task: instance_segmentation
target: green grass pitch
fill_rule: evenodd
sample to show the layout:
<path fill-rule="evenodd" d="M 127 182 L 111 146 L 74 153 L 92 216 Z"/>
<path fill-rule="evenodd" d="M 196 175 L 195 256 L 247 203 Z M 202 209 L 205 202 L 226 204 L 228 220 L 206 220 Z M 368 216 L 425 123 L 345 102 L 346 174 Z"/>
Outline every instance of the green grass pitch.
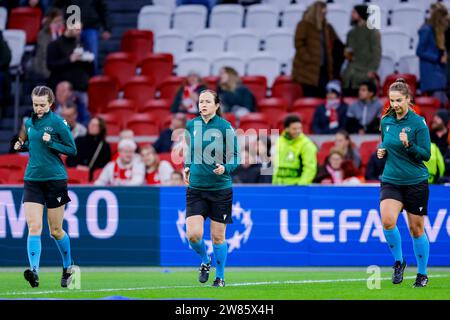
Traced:
<path fill-rule="evenodd" d="M 420 299 L 450 299 L 450 268 L 430 268 L 429 273 L 430 282 L 426 288 L 411 288 L 415 277 L 416 267 L 408 267 L 402 284 L 394 286 L 390 281 L 391 268 L 382 268 L 380 289 L 369 290 L 367 286 L 368 275 L 365 268 L 227 268 L 226 273 L 226 288 L 211 288 L 214 273 L 213 269 L 208 284 L 200 284 L 197 280 L 198 273 L 195 268 L 81 268 L 81 289 L 64 289 L 59 286 L 60 270 L 55 268 L 42 268 L 40 275 L 40 286 L 32 289 L 23 278 L 23 270 L 16 268 L 0 268 L 0 299 L 56 298 L 61 299 L 95 299 L 116 296 L 140 299 L 250 299 L 300 300 L 307 299 L 343 300 L 352 299 Z"/>

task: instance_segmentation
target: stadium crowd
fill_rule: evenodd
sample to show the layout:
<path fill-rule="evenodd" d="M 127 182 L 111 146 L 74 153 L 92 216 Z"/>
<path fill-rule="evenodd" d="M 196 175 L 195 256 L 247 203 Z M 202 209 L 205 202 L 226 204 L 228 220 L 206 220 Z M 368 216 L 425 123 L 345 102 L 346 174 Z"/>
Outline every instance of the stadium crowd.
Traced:
<path fill-rule="evenodd" d="M 235 67 L 226 65 L 219 68 L 217 73 L 205 75 L 199 70 L 189 69 L 184 77 L 173 77 L 172 68 L 163 80 L 156 72 L 153 80 L 145 77 L 144 57 L 140 62 L 141 74 L 135 76 L 135 67 L 128 80 L 122 83 L 123 70 L 113 81 L 107 60 L 130 58 L 114 53 L 107 57 L 102 69 L 98 58 L 99 41 L 107 41 L 111 36 L 112 25 L 106 0 L 28 0 L 24 1 L 0 1 L 0 5 L 6 8 L 10 17 L 18 7 L 33 7 L 43 15 L 34 48 L 33 56 L 25 71 L 37 84 L 48 84 L 55 92 L 56 100 L 53 110 L 66 120 L 71 129 L 78 151 L 76 156 L 64 159 L 74 183 L 82 181 L 102 185 L 183 185 L 180 161 L 174 161 L 173 154 L 179 154 L 183 144 L 178 133 L 198 112 L 198 93 L 207 88 L 217 90 L 225 118 L 238 128 L 283 129 L 279 137 L 262 134 L 241 144 L 241 164 L 232 176 L 235 183 L 311 184 L 355 184 L 378 181 L 383 170 L 385 159 L 377 159 L 375 151 L 379 141 L 357 144 L 352 141 L 350 134 L 360 136 L 379 133 L 380 119 L 389 102 L 385 96 L 386 88 L 398 75 L 381 79 L 378 71 L 382 60 L 382 36 L 379 30 L 367 28 L 367 4 L 357 4 L 350 13 L 351 27 L 344 42 L 327 19 L 327 4 L 323 1 L 316 1 L 309 5 L 296 26 L 292 41 L 295 48 L 290 75 L 279 75 L 271 85 L 271 95 L 267 99 L 265 89 L 262 96 L 251 79 L 259 74 L 244 75 Z M 450 31 L 447 7 L 441 2 L 430 5 L 427 21 L 419 28 L 416 53 L 420 67 L 420 82 L 414 77 L 406 77 L 413 91 L 420 94 L 428 104 L 422 106 L 419 97 L 414 102 L 414 111 L 425 116 L 429 125 L 432 143 L 432 157 L 426 164 L 430 173 L 430 183 L 450 182 L 449 118 L 447 90 L 449 81 L 447 57 L 450 50 Z M 11 105 L 11 77 L 8 70 L 13 53 L 0 30 L 0 98 L 2 110 Z M 251 6 L 262 1 L 176 0 L 177 5 L 201 4 L 207 7 L 209 16 L 214 7 L 221 4 L 240 4 Z M 90 95 L 90 90 L 102 81 L 115 90 L 113 96 L 103 107 L 95 103 L 103 95 L 102 91 Z M 81 23 L 65 26 L 65 10 L 71 3 L 81 7 Z M 287 79 L 288 91 L 276 96 L 277 79 Z M 132 103 L 136 106 L 127 126 L 123 124 L 126 106 Z M 149 81 L 160 81 L 147 92 L 137 85 L 133 95 L 129 84 L 145 85 Z M 318 147 L 309 134 L 333 136 Z M 299 172 L 296 178 L 286 180 L 279 167 Z M 170 94 L 164 94 L 161 84 L 174 78 Z M 144 118 L 143 110 L 159 111 L 154 118 Z M 308 97 L 314 104 L 309 113 L 304 110 Z M 142 142 L 141 136 L 155 136 L 157 140 Z M 0 181 L 4 183 L 12 182 L 4 176 Z M 119 137 L 114 142 L 107 137 Z M 140 125 L 130 126 L 133 121 Z M 77 181 L 78 176 L 87 177 Z M 434 108 L 429 108 L 430 100 Z"/>

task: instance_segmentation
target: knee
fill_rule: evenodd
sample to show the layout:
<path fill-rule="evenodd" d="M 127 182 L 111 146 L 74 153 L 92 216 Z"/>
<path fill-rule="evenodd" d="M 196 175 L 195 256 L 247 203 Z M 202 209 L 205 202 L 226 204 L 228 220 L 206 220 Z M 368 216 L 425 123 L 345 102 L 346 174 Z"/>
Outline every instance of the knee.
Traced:
<path fill-rule="evenodd" d="M 410 233 L 414 238 L 417 238 L 423 235 L 424 233 L 424 231 L 423 226 L 419 225 L 412 225 L 409 227 Z"/>
<path fill-rule="evenodd" d="M 198 242 L 202 239 L 202 234 L 200 232 L 196 231 L 190 231 L 192 232 L 187 231 L 187 237 L 189 241 L 189 242 L 193 243 L 197 243 Z"/>
<path fill-rule="evenodd" d="M 28 224 L 28 228 L 29 234 L 34 235 L 40 235 L 42 232 L 42 223 L 40 222 L 32 222 Z"/>
<path fill-rule="evenodd" d="M 225 235 L 223 234 L 214 234 L 214 232 L 211 236 L 213 244 L 222 244 L 225 240 Z"/>
<path fill-rule="evenodd" d="M 388 217 L 382 219 L 382 224 L 384 229 L 387 230 L 393 229 L 396 225 L 396 220 L 392 218 Z"/>
<path fill-rule="evenodd" d="M 60 239 L 64 236 L 64 232 L 63 232 L 62 228 L 58 227 L 52 227 L 50 228 L 51 236 L 56 239 Z"/>

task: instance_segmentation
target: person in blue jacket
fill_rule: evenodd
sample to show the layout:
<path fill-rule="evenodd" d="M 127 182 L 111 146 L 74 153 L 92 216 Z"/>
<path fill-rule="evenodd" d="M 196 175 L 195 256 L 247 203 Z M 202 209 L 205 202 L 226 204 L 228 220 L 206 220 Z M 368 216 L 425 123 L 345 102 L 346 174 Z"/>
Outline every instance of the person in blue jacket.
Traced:
<path fill-rule="evenodd" d="M 448 101 L 445 90 L 447 84 L 446 67 L 448 58 L 445 43 L 445 32 L 447 28 L 448 11 L 445 5 L 441 3 L 436 3 L 431 6 L 431 12 L 430 17 L 424 25 L 419 30 L 419 42 L 417 47 L 416 54 L 420 60 L 420 87 L 423 92 L 436 97 L 445 105 Z"/>

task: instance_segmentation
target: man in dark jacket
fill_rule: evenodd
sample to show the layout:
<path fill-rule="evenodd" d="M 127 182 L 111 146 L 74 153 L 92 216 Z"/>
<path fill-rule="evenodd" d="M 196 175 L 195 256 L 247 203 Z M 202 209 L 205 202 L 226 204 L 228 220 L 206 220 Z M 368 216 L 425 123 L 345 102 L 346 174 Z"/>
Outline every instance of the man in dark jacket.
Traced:
<path fill-rule="evenodd" d="M 79 39 L 81 32 L 81 24 L 72 25 L 68 24 L 63 36 L 49 44 L 47 52 L 47 66 L 51 73 L 47 84 L 54 90 L 55 90 L 57 84 L 62 81 L 69 81 L 72 85 L 75 91 L 87 92 L 88 82 L 93 70 L 93 65 L 88 56 L 83 53 L 83 49 L 79 46 Z"/>
<path fill-rule="evenodd" d="M 161 132 L 159 137 L 153 146 L 157 153 L 170 152 L 172 148 L 174 142 L 172 139 L 172 135 L 175 130 L 180 130 L 185 128 L 187 119 L 185 113 L 177 113 L 173 115 L 170 127 L 166 129 Z"/>
<path fill-rule="evenodd" d="M 81 9 L 81 22 L 83 26 L 83 30 L 81 36 L 81 40 L 85 49 L 88 51 L 93 53 L 95 57 L 94 60 L 95 73 L 98 73 L 98 53 L 100 29 L 102 29 L 101 36 L 103 40 L 108 40 L 111 36 L 111 26 L 108 7 L 105 0 L 54 0 L 54 6 L 61 8 L 65 13 L 68 6 L 75 5 Z"/>
<path fill-rule="evenodd" d="M 432 120 L 430 131 L 430 136 L 431 142 L 435 143 L 438 147 L 442 155 L 446 155 L 449 144 L 448 142 L 449 138 L 448 122 L 449 120 L 449 112 L 445 109 L 439 109 L 435 114 Z"/>

